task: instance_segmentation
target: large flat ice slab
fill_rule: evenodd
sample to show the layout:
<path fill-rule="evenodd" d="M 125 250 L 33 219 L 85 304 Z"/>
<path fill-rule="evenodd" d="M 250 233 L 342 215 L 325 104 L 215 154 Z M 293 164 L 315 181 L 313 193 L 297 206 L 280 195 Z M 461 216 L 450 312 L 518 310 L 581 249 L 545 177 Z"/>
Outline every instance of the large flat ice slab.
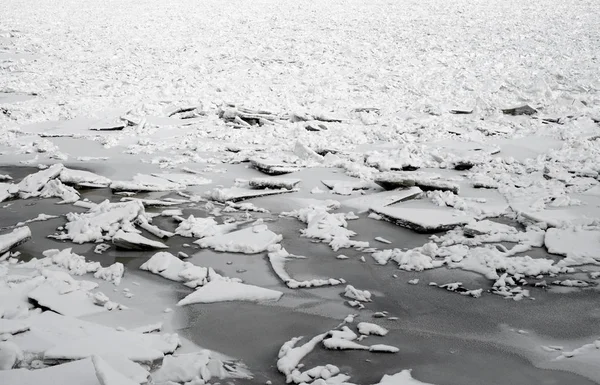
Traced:
<path fill-rule="evenodd" d="M 414 171 L 398 171 L 396 172 L 387 172 L 377 175 L 374 180 L 376 183 L 387 190 L 401 188 L 416 186 L 420 188 L 424 191 L 440 190 L 443 191 L 451 191 L 457 195 L 459 192 L 459 185 L 455 182 L 443 178 L 438 174 L 428 172 Z"/>
<path fill-rule="evenodd" d="M 112 240 L 113 244 L 119 248 L 130 250 L 146 250 L 165 249 L 169 247 L 161 242 L 155 241 L 147 238 L 137 233 L 130 232 L 126 232 L 119 230 L 114 236 Z"/>
<path fill-rule="evenodd" d="M 80 360 L 63 364 L 35 370 L 20 369 L 12 370 L 0 370 L 0 383 L 8 385 L 41 385 L 53 383 L 85 385 L 103 385 L 98 378 L 96 374 L 96 369 L 91 358 Z"/>
<path fill-rule="evenodd" d="M 473 217 L 461 211 L 452 209 L 436 209 L 414 208 L 390 207 L 371 208 L 371 210 L 382 217 L 386 220 L 400 226 L 424 233 L 430 233 L 448 230 L 460 225 L 463 225 L 475 220 Z"/>
<path fill-rule="evenodd" d="M 233 187 L 229 188 L 216 188 L 205 193 L 203 197 L 219 202 L 237 202 L 249 199 L 273 195 L 277 195 L 287 193 L 298 191 L 299 190 L 283 188 L 274 190 L 251 189 L 240 187 Z"/>
<path fill-rule="evenodd" d="M 66 184 L 70 184 L 79 186 L 84 187 L 108 187 L 112 181 L 107 178 L 102 176 L 88 171 L 82 170 L 76 170 L 72 169 L 64 168 L 60 173 L 59 177 L 60 181 Z"/>
<path fill-rule="evenodd" d="M 186 184 L 176 183 L 172 182 L 166 179 L 144 174 L 136 174 L 131 181 L 114 181 L 110 184 L 110 188 L 114 191 L 141 191 L 148 192 L 171 191 L 182 190 L 186 188 Z"/>
<path fill-rule="evenodd" d="M 183 299 L 178 302 L 178 306 L 199 303 L 210 303 L 228 301 L 277 301 L 283 294 L 282 292 L 242 283 L 225 279 L 215 279 L 200 287 Z"/>

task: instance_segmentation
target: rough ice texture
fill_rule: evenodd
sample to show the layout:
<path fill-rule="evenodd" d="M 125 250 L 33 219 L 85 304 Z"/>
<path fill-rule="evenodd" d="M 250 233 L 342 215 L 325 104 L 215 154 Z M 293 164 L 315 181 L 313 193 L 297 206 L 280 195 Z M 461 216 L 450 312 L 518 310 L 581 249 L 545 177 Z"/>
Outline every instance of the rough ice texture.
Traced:
<path fill-rule="evenodd" d="M 76 243 L 94 242 L 104 240 L 112 240 L 113 236 L 122 228 L 130 229 L 132 221 L 136 219 L 139 215 L 145 215 L 144 206 L 139 202 L 110 203 L 107 199 L 105 201 L 91 208 L 88 212 L 79 214 L 72 212 L 67 214 L 67 220 L 69 221 L 65 226 L 65 232 L 56 236 L 59 239 L 69 239 Z"/>
<path fill-rule="evenodd" d="M 286 375 L 286 381 L 290 382 L 292 379 L 291 375 L 293 370 L 300 364 L 301 360 L 315 348 L 318 343 L 322 341 L 327 336 L 327 332 L 316 336 L 301 346 L 296 346 L 297 344 L 303 337 L 295 337 L 283 344 L 280 349 L 278 355 L 277 367 L 280 372 Z"/>
<path fill-rule="evenodd" d="M 250 227 L 226 234 L 213 236 L 204 238 L 194 242 L 203 248 L 211 248 L 217 251 L 244 253 L 252 254 L 266 251 L 270 245 L 275 244 L 281 241 L 282 237 L 269 230 L 266 225 L 255 225 Z"/>
<path fill-rule="evenodd" d="M 294 188 L 299 182 L 300 184 L 300 179 L 289 179 L 269 177 L 265 177 L 261 178 L 252 178 L 249 182 L 249 187 L 256 189 L 280 189 L 284 188 L 290 190 Z"/>
<path fill-rule="evenodd" d="M 61 203 L 73 203 L 77 201 L 80 197 L 78 192 L 73 188 L 69 186 L 65 185 L 58 179 L 54 179 L 47 182 L 39 193 L 39 197 L 46 198 L 56 197 L 62 199 Z"/>
<path fill-rule="evenodd" d="M 63 165 L 59 163 L 51 166 L 44 170 L 39 171 L 33 174 L 26 176 L 19 184 L 19 191 L 23 197 L 33 196 L 37 196 L 40 190 L 52 179 L 56 178 L 62 171 L 64 167 Z"/>
<path fill-rule="evenodd" d="M 0 255 L 1 255 L 15 247 L 16 247 L 30 239 L 32 235 L 29 227 L 25 226 L 13 230 L 12 232 L 0 235 Z"/>
<path fill-rule="evenodd" d="M 209 303 L 231 301 L 277 301 L 284 293 L 274 290 L 262 288 L 257 286 L 245 284 L 227 279 L 216 279 L 210 281 L 187 296 L 178 302 L 178 306 L 180 306 L 197 303 Z"/>
<path fill-rule="evenodd" d="M 351 285 L 347 285 L 345 289 L 344 295 L 349 298 L 364 302 L 370 302 L 371 300 L 371 293 L 367 290 L 360 290 Z"/>
<path fill-rule="evenodd" d="M 203 238 L 227 233 L 233 230 L 237 227 L 237 224 L 223 224 L 219 225 L 212 217 L 202 218 L 195 218 L 192 214 L 181 222 L 175 231 L 175 233 L 181 236 L 188 237 Z"/>
<path fill-rule="evenodd" d="M 473 217 L 461 211 L 455 210 L 413 208 L 391 207 L 382 207 L 378 208 L 372 208 L 371 210 L 386 220 L 400 226 L 409 228 L 418 232 L 427 233 L 438 232 L 451 229 L 457 226 L 462 225 L 474 220 Z"/>

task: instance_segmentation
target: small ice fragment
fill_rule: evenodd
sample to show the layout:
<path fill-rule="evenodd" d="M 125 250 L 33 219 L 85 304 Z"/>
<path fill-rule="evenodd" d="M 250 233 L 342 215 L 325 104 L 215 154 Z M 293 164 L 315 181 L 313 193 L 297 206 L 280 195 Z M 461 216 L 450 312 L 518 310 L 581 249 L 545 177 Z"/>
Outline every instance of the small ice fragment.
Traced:
<path fill-rule="evenodd" d="M 374 239 L 377 241 L 387 244 L 391 244 L 392 242 L 384 238 L 380 237 L 375 237 Z"/>
<path fill-rule="evenodd" d="M 420 279 L 411 279 L 413 280 L 409 280 L 408 283 L 414 285 L 418 284 L 419 280 Z"/>

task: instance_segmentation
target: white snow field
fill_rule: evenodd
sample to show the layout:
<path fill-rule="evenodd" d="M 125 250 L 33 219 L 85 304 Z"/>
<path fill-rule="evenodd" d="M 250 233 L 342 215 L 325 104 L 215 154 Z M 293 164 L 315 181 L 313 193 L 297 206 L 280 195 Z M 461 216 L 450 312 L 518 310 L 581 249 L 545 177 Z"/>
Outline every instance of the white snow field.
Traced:
<path fill-rule="evenodd" d="M 600 6 L 593 0 L 396 0 L 121 1 L 3 0 L 0 6 L 0 384 L 140 384 L 308 384 L 317 385 L 386 384 L 600 384 L 600 100 Z"/>

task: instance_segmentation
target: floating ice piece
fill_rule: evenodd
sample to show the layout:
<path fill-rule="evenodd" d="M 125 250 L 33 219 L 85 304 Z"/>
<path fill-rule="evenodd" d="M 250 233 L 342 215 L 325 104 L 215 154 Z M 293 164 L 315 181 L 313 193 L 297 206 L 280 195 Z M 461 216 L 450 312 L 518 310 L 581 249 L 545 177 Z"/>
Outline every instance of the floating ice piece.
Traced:
<path fill-rule="evenodd" d="M 318 162 L 322 162 L 324 158 L 323 156 L 319 154 L 307 145 L 299 141 L 298 140 L 295 144 L 293 151 L 295 155 L 299 158 L 307 161 Z"/>
<path fill-rule="evenodd" d="M 253 378 L 243 363 L 235 361 L 224 361 L 211 351 L 207 350 L 203 350 L 197 353 L 166 356 L 160 368 L 152 374 L 152 383 L 160 384 L 167 383 L 187 383 L 197 378 L 206 383 L 215 377 L 222 380 L 228 378 L 249 379 Z"/>
<path fill-rule="evenodd" d="M 367 290 L 359 290 L 354 287 L 351 285 L 347 285 L 345 289 L 344 296 L 349 297 L 347 298 L 355 299 L 362 302 L 370 302 L 371 300 L 371 293 Z"/>
<path fill-rule="evenodd" d="M 252 178 L 249 182 L 249 187 L 256 189 L 286 189 L 290 190 L 294 189 L 297 184 L 300 183 L 300 179 L 293 179 L 271 178 L 265 177 L 263 178 Z"/>
<path fill-rule="evenodd" d="M 346 339 L 331 337 L 332 338 L 327 338 L 323 340 L 323 344 L 327 349 L 334 350 L 369 350 L 369 347 Z"/>
<path fill-rule="evenodd" d="M 360 334 L 367 335 L 372 335 L 385 336 L 388 332 L 389 331 L 385 328 L 375 324 L 366 322 L 361 322 L 356 325 Z"/>
<path fill-rule="evenodd" d="M 237 202 L 254 198 L 287 193 L 299 191 L 296 189 L 290 189 L 284 188 L 276 190 L 264 190 L 250 189 L 239 187 L 232 187 L 230 188 L 216 188 L 203 194 L 204 198 L 213 200 L 219 202 Z"/>
<path fill-rule="evenodd" d="M 211 184 L 212 182 L 211 180 L 203 177 L 187 173 L 153 173 L 152 176 L 160 178 L 179 184 L 189 186 L 193 186 Z"/>
<path fill-rule="evenodd" d="M 342 326 L 341 330 L 332 330 L 328 333 L 330 337 L 344 339 L 352 341 L 357 339 L 358 337 L 356 333 L 352 331 L 349 327 L 345 326 Z"/>
<path fill-rule="evenodd" d="M 107 178 L 91 172 L 83 170 L 78 170 L 63 168 L 59 175 L 60 181 L 66 184 L 71 184 L 83 187 L 97 187 L 95 188 L 107 187 L 111 184 L 111 180 Z"/>
<path fill-rule="evenodd" d="M 0 235 L 0 255 L 22 244 L 30 239 L 32 235 L 29 227 L 25 226 L 18 228 L 14 229 L 12 232 Z"/>
<path fill-rule="evenodd" d="M 101 384 L 102 385 L 139 385 L 139 382 L 134 381 L 115 369 L 108 363 L 99 356 L 93 355 L 91 358 L 94 365 L 97 377 Z"/>
<path fill-rule="evenodd" d="M 316 336 L 302 346 L 295 346 L 303 337 L 295 337 L 283 344 L 280 349 L 278 355 L 277 367 L 280 372 L 286 375 L 286 382 L 291 382 L 292 380 L 291 374 L 294 370 L 299 365 L 301 360 L 315 348 L 318 343 L 322 341 L 327 336 L 327 332 Z"/>
<path fill-rule="evenodd" d="M 411 187 L 404 189 L 404 188 L 381 192 L 358 197 L 349 199 L 342 202 L 343 206 L 352 208 L 362 212 L 368 211 L 372 207 L 382 207 L 403 201 L 410 200 L 418 195 L 423 191 L 418 187 Z"/>
<path fill-rule="evenodd" d="M 174 183 L 162 178 L 144 174 L 136 174 L 131 181 L 114 181 L 110 184 L 110 188 L 114 191 L 143 191 L 150 192 L 183 190 L 186 188 L 186 184 Z"/>
<path fill-rule="evenodd" d="M 144 199 L 128 197 L 124 197 L 119 200 L 122 202 L 126 202 L 137 201 L 141 203 L 146 207 L 165 207 L 172 206 L 180 204 L 180 202 L 176 202 L 163 200 L 148 199 Z"/>
<path fill-rule="evenodd" d="M 35 370 L 22 369 L 8 370 L 0 370 L 0 383 L 5 384 L 34 385 L 46 384 L 53 379 L 60 379 L 60 382 L 64 384 L 91 385 L 107 385 L 100 382 L 97 377 L 96 370 L 91 358 L 80 360 Z"/>
<path fill-rule="evenodd" d="M 567 257 L 558 263 L 559 266 L 568 266 L 588 264 L 596 264 L 600 263 L 600 229 L 589 230 L 572 228 L 551 228 L 546 231 L 544 243 L 547 249 L 550 253 L 563 255 Z"/>
<path fill-rule="evenodd" d="M 19 190 L 19 189 L 18 185 L 10 183 L 1 183 L 0 181 L 0 202 L 2 202 L 11 198 L 12 198 L 18 194 Z"/>
<path fill-rule="evenodd" d="M 175 233 L 181 236 L 188 237 L 203 238 L 227 233 L 237 228 L 237 224 L 233 223 L 229 224 L 223 224 L 219 225 L 212 217 L 202 218 L 195 218 L 192 214 L 189 217 L 181 222 L 175 231 Z"/>
<path fill-rule="evenodd" d="M 217 251 L 233 252 L 253 254 L 262 252 L 267 250 L 270 245 L 278 243 L 282 240 L 282 236 L 274 233 L 268 229 L 266 225 L 256 225 L 226 234 L 222 234 L 204 238 L 194 242 L 203 248 L 211 248 Z"/>
<path fill-rule="evenodd" d="M 51 166 L 44 170 L 39 171 L 33 174 L 26 176 L 18 185 L 20 194 L 25 198 L 32 196 L 37 196 L 39 191 L 51 180 L 59 176 L 65 166 L 59 163 Z"/>
<path fill-rule="evenodd" d="M 102 279 L 112 283 L 116 285 L 119 285 L 123 276 L 124 272 L 124 266 L 121 262 L 117 262 L 105 268 L 100 267 L 94 274 L 94 278 Z"/>
<path fill-rule="evenodd" d="M 375 237 L 374 239 L 379 242 L 387 244 L 391 244 L 392 242 L 382 237 Z"/>
<path fill-rule="evenodd" d="M 78 192 L 73 188 L 69 186 L 65 185 L 58 179 L 54 179 L 47 182 L 39 193 L 39 197 L 46 198 L 56 197 L 62 199 L 61 203 L 73 203 L 77 201 L 80 197 Z"/>
<path fill-rule="evenodd" d="M 5 174 L 4 174 L 0 174 L 0 181 L 5 181 L 14 179 L 9 175 Z"/>
<path fill-rule="evenodd" d="M 120 230 L 115 233 L 112 239 L 112 243 L 119 248 L 131 250 L 144 250 L 165 249 L 169 247 L 161 242 L 155 241 L 148 239 L 137 233 L 127 232 L 122 231 L 124 230 Z"/>
<path fill-rule="evenodd" d="M 105 201 L 93 207 L 86 213 L 68 213 L 66 218 L 70 221 L 65 225 L 66 233 L 53 236 L 58 239 L 70 239 L 75 243 L 80 243 L 91 242 L 101 240 L 111 240 L 121 227 L 126 226 L 127 230 L 131 228 L 130 223 L 140 215 L 145 215 L 143 205 L 139 202 L 110 203 L 107 199 Z"/>
<path fill-rule="evenodd" d="M 493 234 L 501 233 L 514 234 L 518 233 L 517 229 L 511 226 L 504 224 L 488 220 L 481 220 L 481 221 L 470 223 L 464 226 L 463 230 L 465 235 L 473 237 L 475 236 Z"/>
<path fill-rule="evenodd" d="M 346 282 L 343 278 L 337 279 L 332 278 L 324 279 L 317 279 L 298 281 L 292 278 L 285 269 L 285 262 L 289 259 L 304 259 L 305 257 L 290 254 L 279 245 L 274 245 L 269 248 L 268 256 L 272 267 L 277 276 L 290 288 L 294 289 L 299 288 L 303 288 L 327 286 L 333 286 L 345 283 Z"/>
<path fill-rule="evenodd" d="M 394 353 L 400 352 L 398 348 L 393 346 L 382 344 L 381 344 L 370 345 L 369 350 L 371 352 Z"/>
<path fill-rule="evenodd" d="M 159 252 L 155 254 L 147 261 L 140 266 L 140 269 L 152 272 L 152 273 L 160 275 L 170 280 L 177 281 L 184 281 L 178 274 L 186 268 L 186 263 L 169 252 Z"/>
<path fill-rule="evenodd" d="M 444 179 L 438 174 L 426 172 L 397 171 L 395 172 L 385 172 L 380 174 L 375 177 L 374 182 L 387 190 L 417 186 L 424 191 L 440 190 L 445 191 L 451 191 L 457 195 L 459 192 L 459 185 L 454 182 Z"/>
<path fill-rule="evenodd" d="M 431 242 L 421 247 L 416 248 L 405 251 L 397 248 L 393 249 L 375 251 L 372 256 L 378 264 L 384 265 L 391 259 L 398 263 L 399 269 L 410 271 L 419 271 L 436 268 L 442 266 L 446 261 L 433 259 L 438 256 L 449 254 L 451 258 L 463 258 L 468 249 L 465 245 L 453 248 L 439 248 L 435 243 Z"/>
<path fill-rule="evenodd" d="M 377 208 L 371 208 L 372 211 L 379 215 L 384 219 L 395 224 L 423 233 L 431 233 L 449 230 L 457 226 L 466 224 L 474 220 L 473 217 L 461 211 L 452 209 L 436 209 L 414 208 L 390 207 L 381 207 Z"/>
<path fill-rule="evenodd" d="M 37 217 L 24 221 L 25 222 L 20 222 L 15 226 L 22 226 L 28 223 L 30 223 L 40 221 L 44 221 L 56 218 L 58 218 L 58 216 L 53 215 L 49 215 L 45 214 L 41 213 L 43 214 L 39 214 Z"/>
<path fill-rule="evenodd" d="M 254 168 L 266 174 L 271 175 L 281 175 L 295 172 L 301 169 L 296 165 L 280 162 L 276 160 L 260 159 L 255 158 L 253 159 L 249 159 Z"/>
<path fill-rule="evenodd" d="M 210 281 L 187 296 L 183 299 L 179 301 L 177 305 L 180 306 L 197 303 L 209 303 L 229 301 L 277 301 L 283 294 L 282 292 L 241 283 L 225 279 L 216 279 Z"/>

